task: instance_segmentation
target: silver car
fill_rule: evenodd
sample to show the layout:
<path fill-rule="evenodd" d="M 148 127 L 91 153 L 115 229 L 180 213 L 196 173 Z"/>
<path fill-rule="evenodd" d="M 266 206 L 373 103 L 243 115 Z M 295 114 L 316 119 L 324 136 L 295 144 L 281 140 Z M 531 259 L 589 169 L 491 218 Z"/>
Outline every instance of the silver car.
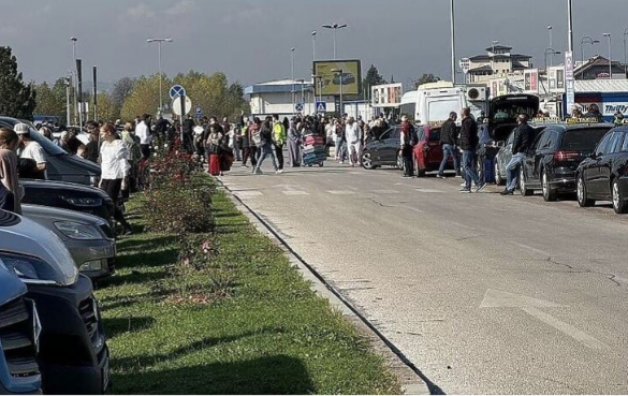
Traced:
<path fill-rule="evenodd" d="M 115 270 L 116 249 L 114 235 L 110 226 L 105 220 L 95 216 L 75 211 L 35 205 L 23 205 L 22 209 L 24 217 L 34 221 L 56 234 L 63 242 L 70 252 L 79 271 L 93 280 L 101 279 L 112 275 Z"/>

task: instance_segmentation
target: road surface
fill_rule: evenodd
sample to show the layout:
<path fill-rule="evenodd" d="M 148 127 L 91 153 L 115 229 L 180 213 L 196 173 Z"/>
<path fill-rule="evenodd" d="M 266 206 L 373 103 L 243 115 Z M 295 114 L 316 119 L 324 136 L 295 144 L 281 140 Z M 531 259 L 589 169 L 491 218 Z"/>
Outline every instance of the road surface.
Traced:
<path fill-rule="evenodd" d="M 505 394 L 628 393 L 628 217 L 616 216 L 608 206 L 581 210 L 573 200 L 546 204 L 541 197 L 503 197 L 496 193 L 459 194 L 460 179 L 403 179 L 398 171 L 388 168 L 372 171 L 327 162 L 324 168 L 289 169 L 282 175 L 255 176 L 239 165 L 221 179 L 227 188 L 279 232 L 282 238 L 308 263 L 345 296 L 443 392 L 461 394 Z"/>

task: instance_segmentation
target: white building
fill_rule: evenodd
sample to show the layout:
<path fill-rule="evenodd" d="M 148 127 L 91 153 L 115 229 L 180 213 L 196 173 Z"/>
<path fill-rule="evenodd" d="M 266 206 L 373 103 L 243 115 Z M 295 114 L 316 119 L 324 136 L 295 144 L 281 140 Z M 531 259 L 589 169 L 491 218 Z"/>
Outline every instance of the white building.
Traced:
<path fill-rule="evenodd" d="M 294 80 L 280 80 L 256 84 L 245 88 L 244 93 L 248 97 L 252 116 L 263 117 L 270 115 L 277 114 L 281 117 L 289 117 L 295 114 L 313 115 L 317 113 L 316 104 L 321 98 L 315 96 L 312 81 Z M 333 96 L 323 96 L 321 101 L 326 102 L 326 113 L 335 113 L 335 101 Z M 294 102 L 303 105 L 303 111 L 297 111 L 293 106 L 293 88 L 294 90 Z"/>
<path fill-rule="evenodd" d="M 512 54 L 512 47 L 499 45 L 495 45 L 486 49 L 487 55 L 479 55 L 469 58 L 470 62 L 468 76 L 468 84 L 486 83 L 498 77 L 505 77 L 519 71 L 531 68 L 530 56 L 518 54 Z"/>

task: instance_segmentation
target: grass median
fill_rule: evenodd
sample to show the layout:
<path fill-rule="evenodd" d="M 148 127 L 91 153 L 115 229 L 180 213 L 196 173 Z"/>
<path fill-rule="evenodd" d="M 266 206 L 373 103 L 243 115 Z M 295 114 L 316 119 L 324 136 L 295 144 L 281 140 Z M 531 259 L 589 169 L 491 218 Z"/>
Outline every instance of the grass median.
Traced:
<path fill-rule="evenodd" d="M 380 357 L 372 352 L 366 339 L 323 299 L 315 294 L 277 246 L 257 231 L 221 191 L 214 193 L 213 209 L 216 225 L 216 232 L 208 236 L 217 267 L 228 274 L 181 273 L 173 270 L 179 263 L 180 238 L 176 235 L 142 233 L 120 240 L 118 244 L 119 272 L 97 292 L 112 355 L 113 393 L 122 394 L 382 394 L 400 393 L 399 385 Z M 143 202 L 139 194 L 128 204 L 129 214 L 137 213 Z M 137 218 L 132 220 L 137 229 L 144 228 L 143 219 Z"/>

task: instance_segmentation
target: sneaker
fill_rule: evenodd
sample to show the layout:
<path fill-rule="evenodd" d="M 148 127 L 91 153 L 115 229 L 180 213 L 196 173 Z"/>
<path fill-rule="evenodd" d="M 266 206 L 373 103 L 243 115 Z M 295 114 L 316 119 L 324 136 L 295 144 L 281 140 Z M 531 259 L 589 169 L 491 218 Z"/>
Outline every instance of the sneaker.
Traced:
<path fill-rule="evenodd" d="M 344 161 L 341 161 L 338 163 L 343 164 L 344 164 Z"/>
<path fill-rule="evenodd" d="M 463 188 L 459 191 L 462 193 L 471 193 L 471 190 L 466 188 Z"/>
<path fill-rule="evenodd" d="M 259 170 L 258 171 L 254 171 L 253 174 L 256 175 L 262 175 L 263 173 L 263 171 Z"/>
<path fill-rule="evenodd" d="M 499 194 L 503 196 L 513 195 L 514 193 L 514 191 L 506 189 Z"/>
<path fill-rule="evenodd" d="M 484 191 L 486 187 L 486 183 L 482 183 L 481 185 L 477 187 L 475 192 L 478 193 L 482 192 Z"/>
<path fill-rule="evenodd" d="M 445 179 L 445 176 L 440 174 L 438 174 L 437 173 L 436 178 L 441 179 Z"/>
<path fill-rule="evenodd" d="M 277 170 L 276 173 L 278 175 L 283 173 L 283 170 L 279 169 L 281 170 Z"/>

